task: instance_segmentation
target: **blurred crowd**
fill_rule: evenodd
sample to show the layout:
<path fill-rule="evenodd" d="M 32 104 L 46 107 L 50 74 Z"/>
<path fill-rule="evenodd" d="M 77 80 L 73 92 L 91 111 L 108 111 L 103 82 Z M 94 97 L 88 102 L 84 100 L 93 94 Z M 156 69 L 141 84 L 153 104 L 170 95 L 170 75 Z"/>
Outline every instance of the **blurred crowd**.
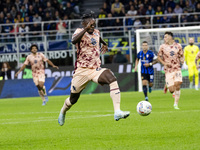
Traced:
<path fill-rule="evenodd" d="M 44 30 L 59 30 L 59 33 L 62 33 L 66 31 L 62 29 L 66 28 L 68 24 L 67 20 L 70 19 L 76 19 L 80 18 L 80 11 L 79 6 L 82 2 L 82 0 L 1 0 L 0 3 L 0 24 L 21 23 L 26 23 L 26 24 L 22 24 L 18 26 L 11 25 L 3 26 L 1 28 L 1 33 L 11 33 L 11 35 L 17 33 L 25 39 L 27 35 L 27 32 L 32 32 L 32 35 L 39 35 L 39 33 L 34 31 L 41 31 L 41 27 L 40 23 L 43 21 L 59 21 L 58 23 L 48 23 L 44 24 Z M 58 34 L 57 38 L 59 39 L 60 38 L 60 34 Z M 65 20 L 65 22 L 60 22 L 60 19 L 61 20 Z M 31 24 L 27 24 L 28 23 L 33 23 Z"/>
<path fill-rule="evenodd" d="M 164 25 L 164 26 L 161 24 L 177 23 L 178 21 L 178 15 L 169 15 L 172 14 L 178 14 L 183 13 L 186 15 L 181 15 L 181 24 L 182 22 L 184 27 L 187 22 L 199 22 L 200 20 L 200 15 L 188 15 L 188 13 L 200 12 L 200 1 L 198 0 L 159 0 L 161 1 L 153 0 L 106 0 L 103 5 L 100 9 L 100 14 L 99 12 L 98 18 L 99 18 L 121 17 L 126 16 L 131 18 L 126 19 L 126 25 L 128 26 L 132 26 L 132 25 L 136 28 L 149 28 L 150 26 L 150 18 L 148 15 L 158 15 L 158 16 L 153 18 L 153 24 L 157 26 L 153 26 L 155 27 L 170 27 L 177 26 L 177 24 L 175 25 Z M 102 20 L 98 23 L 100 27 L 111 26 L 122 26 L 123 24 L 122 19 L 117 19 L 115 20 L 108 20 L 106 21 Z M 145 17 L 138 18 L 135 16 L 143 16 Z M 165 15 L 165 14 L 169 16 L 160 16 L 161 15 Z M 146 18 L 145 15 L 146 15 L 148 16 Z"/>
<path fill-rule="evenodd" d="M 55 20 L 64 19 L 64 17 L 67 16 L 65 19 L 72 19 L 79 18 L 80 10 L 79 11 L 79 6 L 82 1 L 80 0 L 1 0 L 0 3 L 0 24 L 4 23 L 29 22 L 37 22 Z"/>
<path fill-rule="evenodd" d="M 25 39 L 27 35 L 26 33 L 28 32 L 35 36 L 39 35 L 37 31 L 41 31 L 41 25 L 38 24 L 44 21 L 59 21 L 56 23 L 49 22 L 44 24 L 44 31 L 51 30 L 58 30 L 56 37 L 56 39 L 62 39 L 62 34 L 66 33 L 66 29 L 68 26 L 68 19 L 80 19 L 80 7 L 84 0 L 0 0 L 0 24 L 19 23 L 26 23 L 33 22 L 30 25 L 24 24 L 17 26 L 12 25 L 4 26 L 0 29 L 2 33 L 10 33 L 11 35 L 17 33 Z M 178 25 L 171 25 L 174 23 L 178 23 L 178 15 L 169 15 L 172 14 L 177 14 L 184 13 L 181 16 L 181 23 L 186 24 L 188 22 L 200 22 L 200 15 L 189 15 L 187 13 L 200 12 L 200 4 L 199 0 L 159 0 L 161 1 L 153 0 L 105 0 L 102 7 L 100 9 L 97 18 L 102 18 L 121 17 L 125 16 L 128 17 L 125 22 L 126 26 L 130 26 L 125 29 L 132 29 L 131 26 L 134 26 L 134 28 L 149 28 L 151 20 L 150 15 L 159 15 L 153 18 L 154 27 L 172 27 Z M 99 27 L 104 27 L 123 26 L 123 19 L 117 18 L 118 19 L 101 20 L 97 23 Z M 123 30 L 123 28 L 115 28 L 115 30 Z M 158 16 L 160 15 L 164 15 L 167 14 L 170 16 Z M 136 16 L 144 16 L 139 18 Z"/>

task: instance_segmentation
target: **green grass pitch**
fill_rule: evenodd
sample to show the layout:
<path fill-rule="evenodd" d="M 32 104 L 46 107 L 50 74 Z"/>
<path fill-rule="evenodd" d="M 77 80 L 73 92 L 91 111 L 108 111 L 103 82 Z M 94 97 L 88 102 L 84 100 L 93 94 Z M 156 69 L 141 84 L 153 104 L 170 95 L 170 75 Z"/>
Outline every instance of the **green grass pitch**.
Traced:
<path fill-rule="evenodd" d="M 200 92 L 190 89 L 183 89 L 181 92 L 181 98 L 179 104 L 180 110 L 173 110 L 173 99 L 170 93 L 165 94 L 161 91 L 154 91 L 148 95 L 153 108 L 152 113 L 148 116 L 140 116 L 136 111 L 136 106 L 138 102 L 144 99 L 143 93 L 139 92 L 121 92 L 121 109 L 131 111 L 130 116 L 126 119 L 122 119 L 114 122 L 112 101 L 110 97 L 109 93 L 100 94 L 82 95 L 81 96 L 77 104 L 74 105 L 67 114 L 64 126 L 59 126 L 57 119 L 64 100 L 68 96 L 57 96 L 49 97 L 49 103 L 45 106 L 41 106 L 42 102 L 39 97 L 29 98 L 5 99 L 0 99 L 0 150 L 59 150 L 63 149 L 72 150 L 152 150 L 195 150 L 200 149 Z"/>

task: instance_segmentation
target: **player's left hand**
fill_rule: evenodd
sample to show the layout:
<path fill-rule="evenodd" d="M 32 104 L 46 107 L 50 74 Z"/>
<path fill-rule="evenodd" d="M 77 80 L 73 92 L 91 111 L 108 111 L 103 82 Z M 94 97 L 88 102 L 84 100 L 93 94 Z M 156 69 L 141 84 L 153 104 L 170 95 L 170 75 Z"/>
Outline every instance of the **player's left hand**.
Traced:
<path fill-rule="evenodd" d="M 54 65 L 53 68 L 59 69 L 59 67 Z"/>
<path fill-rule="evenodd" d="M 197 64 L 196 69 L 198 70 L 200 68 Z"/>
<path fill-rule="evenodd" d="M 145 63 L 144 65 L 145 67 L 149 67 L 151 65 L 149 63 Z"/>
<path fill-rule="evenodd" d="M 107 45 L 103 45 L 100 50 L 101 54 L 105 54 L 108 50 L 108 46 Z"/>

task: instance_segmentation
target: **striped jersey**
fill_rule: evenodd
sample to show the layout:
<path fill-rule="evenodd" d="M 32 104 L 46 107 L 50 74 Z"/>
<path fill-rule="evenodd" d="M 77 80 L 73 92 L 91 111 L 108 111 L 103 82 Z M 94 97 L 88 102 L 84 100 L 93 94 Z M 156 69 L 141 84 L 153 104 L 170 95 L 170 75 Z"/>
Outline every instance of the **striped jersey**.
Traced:
<path fill-rule="evenodd" d="M 144 64 L 147 63 L 152 63 L 154 59 L 157 59 L 157 56 L 150 50 L 149 50 L 145 53 L 142 51 L 140 51 L 137 55 L 137 57 L 140 61 L 141 59 L 141 73 L 153 75 L 154 73 L 154 71 L 153 66 L 145 67 Z"/>

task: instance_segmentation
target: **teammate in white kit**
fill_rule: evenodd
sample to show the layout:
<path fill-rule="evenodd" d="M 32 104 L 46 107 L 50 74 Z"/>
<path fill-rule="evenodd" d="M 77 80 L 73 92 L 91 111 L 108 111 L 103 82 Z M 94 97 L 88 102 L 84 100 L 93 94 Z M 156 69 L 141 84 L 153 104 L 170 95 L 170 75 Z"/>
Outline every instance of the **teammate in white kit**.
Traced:
<path fill-rule="evenodd" d="M 110 88 L 110 95 L 112 99 L 114 108 L 114 119 L 117 121 L 122 118 L 124 118 L 128 117 L 130 112 L 121 111 L 120 108 L 120 92 L 118 84 L 116 78 L 112 72 L 112 71 L 106 68 L 101 68 L 100 65 L 101 64 L 100 55 L 101 52 L 104 53 L 108 50 L 108 48 L 105 41 L 100 37 L 100 33 L 99 30 L 95 29 L 95 22 L 93 14 L 94 13 L 90 11 L 90 12 L 83 15 L 82 20 L 82 24 L 84 28 L 78 28 L 75 32 L 72 37 L 72 44 L 76 44 L 77 52 L 77 59 L 75 65 L 75 71 L 71 84 L 71 91 L 70 95 L 71 96 L 66 99 L 62 108 L 59 115 L 58 122 L 61 126 L 64 124 L 66 111 L 68 111 L 72 105 L 76 103 L 82 91 L 90 81 L 92 81 L 98 84 L 104 85 L 105 84 L 109 84 Z M 100 43 L 104 44 L 103 45 L 100 50 Z"/>
<path fill-rule="evenodd" d="M 43 53 L 37 52 L 38 50 L 38 46 L 34 44 L 30 47 L 31 53 L 31 54 L 27 56 L 27 57 L 23 65 L 20 69 L 15 75 L 16 78 L 20 72 L 25 69 L 26 65 L 30 64 L 31 65 L 33 80 L 35 84 L 38 89 L 38 92 L 41 97 L 43 102 L 42 105 L 46 105 L 46 103 L 48 100 L 48 99 L 45 86 L 44 85 L 45 79 L 44 62 L 49 62 L 47 63 L 53 67 L 58 69 L 58 66 L 55 66 L 50 60 L 45 57 Z"/>

